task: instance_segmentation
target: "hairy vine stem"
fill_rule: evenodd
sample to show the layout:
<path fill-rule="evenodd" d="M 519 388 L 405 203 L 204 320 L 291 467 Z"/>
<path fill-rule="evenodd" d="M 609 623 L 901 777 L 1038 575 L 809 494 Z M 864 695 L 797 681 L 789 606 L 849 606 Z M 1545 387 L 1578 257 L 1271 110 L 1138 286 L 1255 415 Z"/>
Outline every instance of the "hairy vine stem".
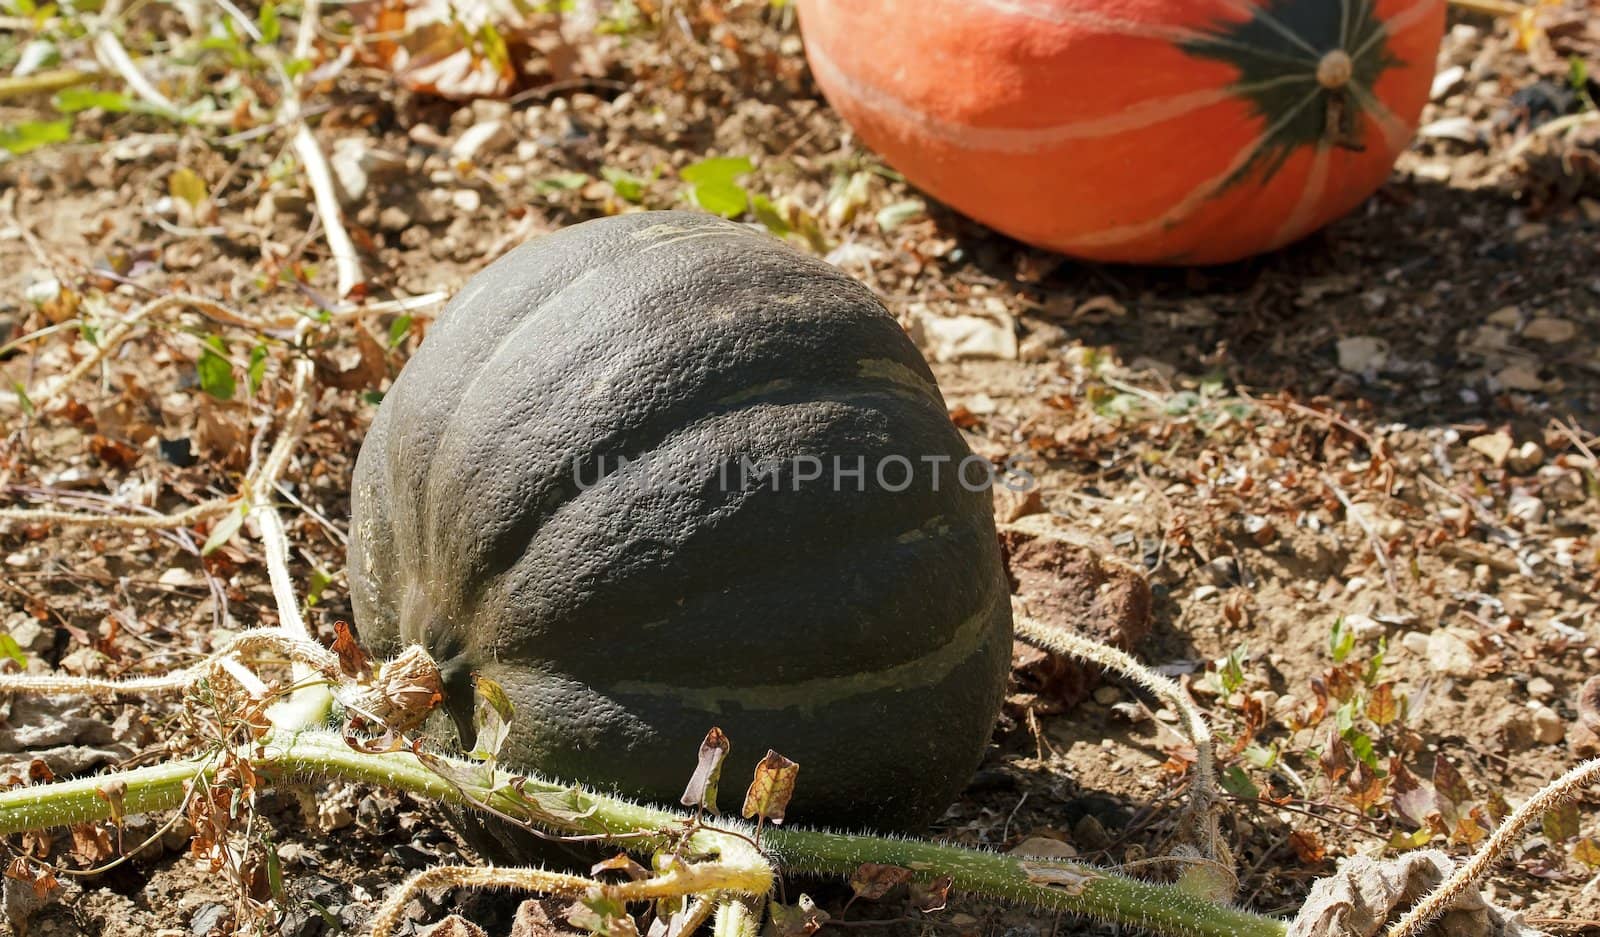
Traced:
<path fill-rule="evenodd" d="M 644 855 L 679 844 L 686 835 L 693 854 L 715 858 L 718 867 L 680 876 L 681 893 L 703 886 L 757 900 L 764 898 L 778 872 L 848 875 L 865 862 L 901 864 L 925 880 L 949 875 L 953 888 L 966 893 L 1137 926 L 1176 937 L 1284 937 L 1284 922 L 1205 900 L 1177 886 L 1144 882 L 1092 866 L 1052 860 L 1034 860 L 918 840 L 772 827 L 763 834 L 768 853 L 757 852 L 743 834 L 696 827 L 689 814 L 645 806 L 539 778 L 518 778 L 496 769 L 478 787 L 462 786 L 436 773 L 408 752 L 369 754 L 353 750 L 339 737 L 321 730 L 294 734 L 276 733 L 239 754 L 267 782 L 285 782 L 314 776 L 369 783 L 470 809 L 485 803 L 496 811 L 559 833 L 616 838 L 617 845 Z M 0 792 L 0 835 L 109 817 L 113 807 L 100 791 L 113 777 L 105 775 Z M 169 763 L 117 773 L 113 778 L 126 788 L 121 800 L 128 814 L 174 808 L 182 801 L 188 782 L 213 771 L 217 757 Z M 537 888 L 540 883 L 528 877 L 500 876 L 494 884 Z M 739 912 L 718 909 L 718 929 L 743 930 L 722 918 Z M 462 772 L 491 770 L 455 760 Z M 549 798 L 560 798 L 562 810 L 548 810 Z"/>

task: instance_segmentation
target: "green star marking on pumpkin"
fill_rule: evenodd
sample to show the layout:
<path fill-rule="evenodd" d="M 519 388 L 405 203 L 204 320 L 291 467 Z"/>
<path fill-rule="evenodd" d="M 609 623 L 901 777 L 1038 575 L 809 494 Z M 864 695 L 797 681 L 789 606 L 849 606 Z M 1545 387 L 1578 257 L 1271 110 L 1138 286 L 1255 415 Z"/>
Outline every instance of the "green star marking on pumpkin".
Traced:
<path fill-rule="evenodd" d="M 1228 182 L 1229 186 L 1257 171 L 1269 179 L 1299 146 L 1333 145 L 1363 150 L 1364 123 L 1356 119 L 1371 96 L 1371 89 L 1385 70 L 1403 63 L 1391 53 L 1385 23 L 1376 15 L 1375 0 L 1265 0 L 1247 21 L 1219 21 L 1201 38 L 1179 45 L 1191 56 L 1224 62 L 1236 68 L 1239 74 L 1231 86 L 1262 120 L 1266 133 L 1250 159 Z"/>

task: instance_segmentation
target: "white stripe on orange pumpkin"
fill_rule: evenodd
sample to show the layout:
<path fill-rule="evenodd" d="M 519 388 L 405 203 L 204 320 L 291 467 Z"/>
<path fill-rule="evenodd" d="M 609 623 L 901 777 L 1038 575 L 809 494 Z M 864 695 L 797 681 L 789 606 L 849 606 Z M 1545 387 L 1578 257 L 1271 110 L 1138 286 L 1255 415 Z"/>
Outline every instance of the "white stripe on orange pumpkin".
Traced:
<path fill-rule="evenodd" d="M 1199 183 L 1171 208 L 1153 219 L 1119 226 L 1069 239 L 1063 243 L 1067 251 L 1083 248 L 1103 248 L 1142 239 L 1183 222 L 1226 185 L 1239 172 L 1308 105 L 1321 95 L 1320 86 L 1281 116 L 1265 131 L 1256 137 L 1234 157 L 1223 171 Z"/>
<path fill-rule="evenodd" d="M 1277 248 L 1296 240 L 1310 230 L 1317 210 L 1320 206 L 1331 166 L 1332 147 L 1324 142 L 1317 145 L 1300 197 L 1291 213 L 1273 236 L 1270 247 Z"/>
<path fill-rule="evenodd" d="M 1287 75 L 1260 82 L 1203 89 L 1131 105 L 1114 114 L 1060 124 L 1037 127 L 980 127 L 943 120 L 910 106 L 883 89 L 848 75 L 815 44 L 809 50 L 812 67 L 828 82 L 847 91 L 851 98 L 872 109 L 914 126 L 927 135 L 972 150 L 1003 152 L 1028 152 L 1074 140 L 1109 137 L 1145 129 L 1189 115 L 1198 110 L 1226 102 L 1244 94 L 1281 85 L 1315 83 L 1314 73 Z"/>

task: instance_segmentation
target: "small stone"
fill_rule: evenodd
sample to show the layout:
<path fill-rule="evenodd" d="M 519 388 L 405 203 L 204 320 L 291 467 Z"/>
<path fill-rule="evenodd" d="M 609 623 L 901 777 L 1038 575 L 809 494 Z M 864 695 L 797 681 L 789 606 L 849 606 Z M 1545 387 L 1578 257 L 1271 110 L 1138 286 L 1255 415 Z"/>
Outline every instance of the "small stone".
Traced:
<path fill-rule="evenodd" d="M 1546 382 L 1539 376 L 1537 368 L 1529 364 L 1520 362 L 1509 365 L 1495 374 L 1494 379 L 1501 387 L 1511 390 L 1527 392 L 1535 392 L 1544 388 Z"/>
<path fill-rule="evenodd" d="M 1110 706 L 1110 714 L 1113 719 L 1133 725 L 1137 725 L 1149 721 L 1150 717 L 1146 709 L 1135 702 L 1123 701 Z"/>
<path fill-rule="evenodd" d="M 1102 705 L 1111 706 L 1121 701 L 1122 694 L 1119 688 L 1107 685 L 1097 688 L 1093 693 L 1093 697 L 1096 702 Z"/>
<path fill-rule="evenodd" d="M 1512 239 L 1518 243 L 1524 243 L 1547 236 L 1550 230 L 1549 224 L 1541 222 L 1527 222 L 1517 226 L 1512 232 Z"/>
<path fill-rule="evenodd" d="M 1522 314 L 1520 307 L 1513 305 L 1508 305 L 1495 310 L 1488 315 L 1487 319 L 1490 324 L 1513 330 L 1521 322 Z"/>
<path fill-rule="evenodd" d="M 919 346 L 937 362 L 943 363 L 970 360 L 1016 360 L 1019 354 L 1014 321 L 1008 313 L 1000 312 L 991 316 L 961 315 L 948 317 L 923 311 L 913 313 L 911 335 Z"/>
<path fill-rule="evenodd" d="M 1466 69 L 1458 64 L 1441 70 L 1435 75 L 1430 88 L 1430 100 L 1439 101 L 1452 93 L 1463 85 L 1466 74 Z"/>
<path fill-rule="evenodd" d="M 1522 333 L 1524 337 L 1538 341 L 1553 344 L 1562 344 L 1570 341 L 1577 336 L 1577 326 L 1568 320 L 1547 316 L 1538 316 L 1528 323 Z"/>
<path fill-rule="evenodd" d="M 1478 143 L 1482 137 L 1482 130 L 1471 118 L 1460 116 L 1441 118 L 1421 127 L 1416 131 L 1421 139 L 1446 140 L 1471 145 Z"/>
<path fill-rule="evenodd" d="M 1530 440 L 1525 442 L 1507 455 L 1506 464 L 1513 472 L 1524 474 L 1532 473 L 1544 461 L 1545 453 L 1542 447 L 1536 442 Z"/>
<path fill-rule="evenodd" d="M 325 832 L 346 828 L 354 824 L 355 818 L 347 806 L 341 803 L 332 801 L 324 801 L 318 804 L 317 826 Z"/>
<path fill-rule="evenodd" d="M 19 613 L 7 622 L 6 631 L 22 650 L 31 654 L 39 654 L 49 650 L 54 643 L 54 630 L 46 628 L 30 615 L 23 613 Z"/>
<path fill-rule="evenodd" d="M 1344 615 L 1344 624 L 1357 638 L 1368 638 L 1382 635 L 1385 631 L 1385 626 L 1368 615 L 1357 613 Z"/>
<path fill-rule="evenodd" d="M 434 863 L 438 856 L 408 843 L 402 843 L 390 848 L 389 853 L 403 868 L 415 870 L 425 868 Z"/>
<path fill-rule="evenodd" d="M 1528 704 L 1534 739 L 1540 744 L 1558 744 L 1565 738 L 1565 726 L 1559 714 L 1541 702 L 1533 701 Z"/>
<path fill-rule="evenodd" d="M 1548 700 L 1554 697 L 1556 693 L 1556 688 L 1549 680 L 1537 676 L 1530 679 L 1526 686 L 1527 693 L 1534 698 L 1542 700 Z"/>
<path fill-rule="evenodd" d="M 412 218 L 406 210 L 397 205 L 392 204 L 385 206 L 378 214 L 378 227 L 381 231 L 390 232 L 400 232 L 411 226 Z"/>
<path fill-rule="evenodd" d="M 52 276 L 46 276 L 29 283 L 23 290 L 23 298 L 28 301 L 37 305 L 42 305 L 56 300 L 61 294 L 61 283 Z"/>
<path fill-rule="evenodd" d="M 190 920 L 190 933 L 195 937 L 210 937 L 227 933 L 227 922 L 231 915 L 227 906 L 219 903 L 207 903 L 198 908 Z"/>
<path fill-rule="evenodd" d="M 405 160 L 398 155 L 371 147 L 363 136 L 342 137 L 335 141 L 328 162 L 334 178 L 336 191 L 341 204 L 348 207 L 365 201 L 371 182 L 394 178 L 405 171 Z"/>
<path fill-rule="evenodd" d="M 450 148 L 450 155 L 453 161 L 472 163 L 484 156 L 489 155 L 509 147 L 515 141 L 515 135 L 509 123 L 502 120 L 488 120 L 474 125 L 461 134 Z"/>
<path fill-rule="evenodd" d="M 1382 339 L 1371 336 L 1353 336 L 1340 339 L 1337 343 L 1337 355 L 1339 368 L 1347 372 L 1362 374 L 1376 373 L 1387 363 L 1389 355 L 1389 344 Z"/>
<path fill-rule="evenodd" d="M 463 213 L 474 213 L 480 208 L 482 200 L 480 195 L 475 189 L 459 189 L 451 193 L 450 201 L 454 208 Z"/>
<path fill-rule="evenodd" d="M 1026 362 L 1037 362 L 1047 360 L 1053 349 L 1063 343 L 1067 337 L 1064 329 L 1050 324 L 1035 325 L 1027 337 L 1023 339 L 1019 347 L 1019 359 Z"/>
<path fill-rule="evenodd" d="M 1085 812 L 1073 825 L 1072 836 L 1074 842 L 1088 850 L 1099 850 L 1108 847 L 1112 841 L 1103 824 L 1094 814 Z"/>
<path fill-rule="evenodd" d="M 1504 465 L 1514 445 L 1514 441 L 1508 433 L 1502 431 L 1474 437 L 1468 440 L 1467 446 L 1486 457 L 1497 467 Z"/>
<path fill-rule="evenodd" d="M 1008 851 L 1009 855 L 1021 857 L 1061 859 L 1070 859 L 1078 857 L 1078 851 L 1070 844 L 1054 838 L 1038 836 L 1025 839 L 1015 847 Z"/>
<path fill-rule="evenodd" d="M 1443 629 L 1429 633 L 1426 651 L 1430 665 L 1436 672 L 1455 677 L 1464 677 L 1471 676 L 1476 668 L 1477 658 L 1462 634 L 1454 629 Z"/>
<path fill-rule="evenodd" d="M 1519 490 L 1508 499 L 1507 506 L 1507 513 L 1512 517 L 1522 521 L 1526 524 L 1537 524 L 1544 519 L 1546 512 L 1546 507 L 1543 501 Z"/>

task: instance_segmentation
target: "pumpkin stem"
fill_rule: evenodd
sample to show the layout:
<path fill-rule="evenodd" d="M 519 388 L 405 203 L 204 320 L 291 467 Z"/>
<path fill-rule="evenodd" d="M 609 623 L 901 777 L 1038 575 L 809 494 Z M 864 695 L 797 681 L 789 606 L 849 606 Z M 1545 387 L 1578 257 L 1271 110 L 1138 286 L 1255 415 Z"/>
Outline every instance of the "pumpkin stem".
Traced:
<path fill-rule="evenodd" d="M 1316 72 L 1317 81 L 1324 88 L 1330 91 L 1340 90 L 1348 84 L 1353 74 L 1353 62 L 1349 54 L 1342 49 L 1335 49 L 1323 55 L 1318 64 Z"/>

